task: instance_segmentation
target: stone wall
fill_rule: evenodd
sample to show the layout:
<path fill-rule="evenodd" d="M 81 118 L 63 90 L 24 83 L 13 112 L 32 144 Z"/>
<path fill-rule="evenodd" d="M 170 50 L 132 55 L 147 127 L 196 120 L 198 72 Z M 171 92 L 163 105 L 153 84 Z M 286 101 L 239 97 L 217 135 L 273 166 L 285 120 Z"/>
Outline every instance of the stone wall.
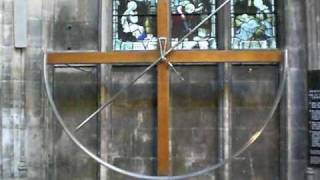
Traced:
<path fill-rule="evenodd" d="M 53 6 L 53 20 L 49 35 L 50 39 L 49 45 L 49 49 L 53 51 L 68 51 L 72 50 L 93 51 L 97 51 L 99 46 L 99 21 L 98 17 L 99 13 L 99 0 L 55 0 Z M 58 108 L 66 122 L 67 126 L 72 130 L 88 116 L 97 109 L 98 103 L 98 77 L 96 65 L 62 65 L 60 66 L 55 66 L 51 75 L 53 79 L 52 83 L 54 99 L 57 104 Z M 98 179 L 99 173 L 98 165 L 75 146 L 62 130 L 59 124 L 55 123 L 54 118 L 52 118 L 52 137 L 49 142 L 53 144 L 50 161 L 52 162 L 51 173 L 50 178 L 54 180 L 65 180 L 74 179 L 85 180 Z M 96 116 L 93 120 L 75 134 L 81 141 L 85 145 L 92 151 L 99 154 L 99 135 L 100 129 Z"/>
<path fill-rule="evenodd" d="M 13 30 L 14 26 L 13 17 L 14 0 L 4 0 L 0 2 L 0 40 L 1 58 L 0 62 L 1 66 L 0 84 L 1 133 L 0 137 L 1 147 L 1 177 L 4 179 L 45 179 L 46 175 L 46 158 L 44 148 L 44 127 L 42 101 L 41 66 L 42 56 L 42 13 L 44 10 L 41 1 L 31 0 L 28 7 L 29 12 L 27 21 L 28 25 L 28 49 L 18 49 L 14 48 L 14 39 Z M 32 11 L 37 8 L 40 11 Z"/>
<path fill-rule="evenodd" d="M 101 170 L 98 165 L 86 156 L 70 142 L 52 116 L 43 89 L 42 68 L 43 48 L 53 51 L 76 50 L 110 50 L 111 19 L 98 17 L 101 14 L 110 17 L 110 1 L 106 0 L 57 0 L 28 0 L 28 46 L 24 49 L 14 49 L 13 22 L 13 0 L 0 0 L 0 178 L 7 180 L 19 179 L 38 180 L 51 180 L 75 179 L 80 180 L 103 179 L 130 179 L 113 172 Z M 269 110 L 276 91 L 279 77 L 280 67 L 276 65 L 240 65 L 229 66 L 229 77 L 225 78 L 216 65 L 204 66 L 177 66 L 187 81 L 182 82 L 172 73 L 171 78 L 170 133 L 170 142 L 171 174 L 175 175 L 197 170 L 222 160 L 229 150 L 234 153 L 261 125 Z M 284 104 L 281 108 L 284 112 L 281 121 L 279 111 L 261 139 L 227 168 L 195 179 L 304 179 L 306 165 L 305 146 L 306 129 L 305 116 L 305 80 L 306 50 L 304 46 L 306 42 L 300 34 L 305 31 L 303 24 L 295 23 L 304 21 L 304 3 L 299 0 L 288 0 L 283 3 L 285 8 L 282 14 L 285 26 L 281 27 L 285 35 L 282 48 L 289 48 L 290 58 L 290 74 Z M 152 70 L 133 87 L 123 94 L 114 104 L 77 133 L 77 137 L 92 150 L 117 166 L 140 173 L 156 175 L 156 71 Z M 104 66 L 100 68 L 94 65 L 71 67 L 67 65 L 50 68 L 50 75 L 56 101 L 71 130 L 103 102 L 142 70 L 146 66 Z M 319 47 L 318 37 L 319 15 L 317 8 L 320 4 L 317 0 L 307 1 L 308 12 L 309 70 L 318 67 Z M 229 115 L 227 127 L 222 120 L 225 115 Z M 100 6 L 106 7 L 100 14 Z M 230 138 L 224 138 L 229 132 Z"/>
<path fill-rule="evenodd" d="M 308 70 L 320 70 L 320 30 L 319 32 L 320 26 L 320 10 L 319 12 L 320 5 L 320 1 L 316 0 L 308 0 L 310 1 L 306 1 L 306 10 L 308 33 Z M 315 169 L 310 169 L 310 173 L 314 175 L 314 179 L 320 179 L 320 169 L 314 168 Z"/>

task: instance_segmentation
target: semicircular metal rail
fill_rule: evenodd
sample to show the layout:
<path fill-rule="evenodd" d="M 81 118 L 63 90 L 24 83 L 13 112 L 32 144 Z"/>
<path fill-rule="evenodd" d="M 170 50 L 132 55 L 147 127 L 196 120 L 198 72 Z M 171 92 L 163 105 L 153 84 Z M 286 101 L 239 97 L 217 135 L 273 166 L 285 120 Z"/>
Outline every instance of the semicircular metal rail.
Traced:
<path fill-rule="evenodd" d="M 243 152 L 255 142 L 262 133 L 271 120 L 273 115 L 276 110 L 279 103 L 284 90 L 287 75 L 286 66 L 287 63 L 285 61 L 285 68 L 283 71 L 284 73 L 274 102 L 273 107 L 267 117 L 263 125 L 240 149 L 229 158 L 215 165 L 207 167 L 202 170 L 190 173 L 184 175 L 174 176 L 149 176 L 131 172 L 124 170 L 113 165 L 108 163 L 93 153 L 82 144 L 73 134 L 66 126 L 62 117 L 57 109 L 52 96 L 48 80 L 47 67 L 47 53 L 44 49 L 44 62 L 43 60 L 44 76 L 45 86 L 49 102 L 58 121 L 61 126 L 66 133 L 77 146 L 89 156 L 97 162 L 103 166 L 110 169 L 122 174 L 132 177 L 142 179 L 149 179 L 153 180 L 172 179 L 172 180 L 179 179 L 183 179 L 196 176 L 202 175 L 219 168 L 230 162 L 233 159 Z M 178 43 L 163 54 L 150 65 L 143 71 L 132 81 L 126 86 L 122 88 L 112 97 L 103 105 L 99 108 L 79 125 L 77 128 L 78 129 L 88 122 L 96 115 L 109 105 L 124 91 L 130 87 L 147 72 L 156 65 L 168 55 L 181 43 L 198 28 L 206 21 L 212 17 L 216 13 L 231 0 L 227 0 L 219 6 L 215 11 L 208 16 L 195 27 L 181 39 Z"/>
<path fill-rule="evenodd" d="M 53 99 L 50 86 L 48 81 L 47 64 L 47 55 L 45 52 L 43 63 L 43 69 L 44 73 L 43 73 L 45 85 L 45 88 L 50 106 L 52 107 L 53 112 L 56 116 L 57 120 L 67 135 L 75 144 L 77 146 L 85 153 L 90 157 L 103 166 L 121 174 L 131 177 L 139 179 L 154 180 L 175 180 L 184 179 L 201 175 L 206 174 L 219 168 L 230 162 L 245 151 L 259 138 L 270 122 L 279 104 L 284 91 L 287 78 L 287 50 L 285 54 L 285 59 L 283 73 L 277 94 L 273 103 L 272 108 L 265 120 L 263 125 L 244 145 L 229 158 L 226 159 L 217 164 L 208 167 L 198 171 L 182 175 L 174 176 L 150 176 L 136 173 L 125 170 L 115 166 L 105 161 L 92 152 L 81 143 L 73 134 L 68 128 L 65 123 L 57 108 Z"/>

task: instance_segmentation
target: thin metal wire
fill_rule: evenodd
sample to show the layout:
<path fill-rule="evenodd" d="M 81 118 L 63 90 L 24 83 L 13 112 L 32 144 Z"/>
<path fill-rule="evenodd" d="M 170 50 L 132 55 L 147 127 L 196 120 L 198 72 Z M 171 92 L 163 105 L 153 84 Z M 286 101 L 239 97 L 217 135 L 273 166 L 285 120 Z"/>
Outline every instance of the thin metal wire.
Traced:
<path fill-rule="evenodd" d="M 50 104 L 55 115 L 59 123 L 69 138 L 85 153 L 90 157 L 103 166 L 121 174 L 135 178 L 139 179 L 154 180 L 174 180 L 185 179 L 206 174 L 219 168 L 230 162 L 250 147 L 261 135 L 270 122 L 279 104 L 284 91 L 287 78 L 287 63 L 288 53 L 286 50 L 285 56 L 285 60 L 282 78 L 280 84 L 278 91 L 271 110 L 268 115 L 263 125 L 244 145 L 230 157 L 219 163 L 208 167 L 198 171 L 182 175 L 174 176 L 149 176 L 131 172 L 117 167 L 113 165 L 108 163 L 96 155 L 84 146 L 72 133 L 68 128 L 65 123 L 56 106 L 53 99 L 50 86 L 48 81 L 47 64 L 47 54 L 45 53 L 43 62 L 44 80 L 45 87 L 48 98 L 49 104 Z"/>
<path fill-rule="evenodd" d="M 163 59 L 159 58 L 150 65 L 135 78 L 130 83 L 123 87 L 109 99 L 106 103 L 101 106 L 93 113 L 88 117 L 81 123 L 76 127 L 75 131 L 79 130 L 82 127 L 105 108 L 109 105 L 112 104 L 115 99 L 116 99 L 124 92 L 139 80 L 142 76 L 159 63 L 159 62 Z"/>
<path fill-rule="evenodd" d="M 83 121 L 75 128 L 75 131 L 77 131 L 87 123 L 94 117 L 99 113 L 105 108 L 112 103 L 115 99 L 129 88 L 136 82 L 146 73 L 155 66 L 161 61 L 162 61 L 163 56 L 164 58 L 168 55 L 177 47 L 189 36 L 193 33 L 202 25 L 220 10 L 227 4 L 231 1 L 229 0 L 227 0 L 223 3 L 214 11 L 204 19 L 196 26 L 181 39 L 178 43 L 173 46 L 163 54 L 156 60 L 143 71 L 134 79 L 128 84 L 120 89 L 117 93 L 112 96 L 107 102 L 100 107 Z M 182 77 L 181 74 L 177 73 L 178 74 Z M 170 63 L 172 65 L 169 61 L 166 62 Z"/>

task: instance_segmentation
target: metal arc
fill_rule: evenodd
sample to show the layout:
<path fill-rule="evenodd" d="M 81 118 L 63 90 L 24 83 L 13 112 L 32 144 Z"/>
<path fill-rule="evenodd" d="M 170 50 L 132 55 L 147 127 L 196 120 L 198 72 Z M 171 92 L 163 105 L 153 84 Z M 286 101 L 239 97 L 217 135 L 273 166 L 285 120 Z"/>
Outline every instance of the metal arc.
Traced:
<path fill-rule="evenodd" d="M 68 128 L 65 123 L 57 108 L 53 99 L 50 87 L 48 80 L 47 65 L 47 55 L 44 50 L 43 71 L 44 80 L 45 88 L 49 103 L 56 117 L 58 122 L 61 126 L 67 135 L 72 141 L 77 146 L 85 153 L 94 160 L 98 163 L 107 168 L 124 175 L 135 178 L 139 179 L 152 180 L 174 180 L 185 179 L 202 175 L 206 174 L 219 168 L 230 162 L 249 148 L 261 135 L 267 126 L 270 122 L 279 104 L 284 91 L 287 78 L 287 50 L 285 56 L 285 60 L 283 72 L 278 91 L 274 101 L 273 106 L 271 110 L 265 120 L 264 123 L 260 129 L 237 151 L 229 158 L 226 159 L 217 164 L 208 167 L 201 170 L 189 173 L 183 175 L 173 176 L 150 176 L 136 173 L 125 170 L 115 166 L 105 161 L 92 152 L 81 143 L 73 134 Z"/>
<path fill-rule="evenodd" d="M 68 128 L 65 123 L 57 108 L 53 99 L 48 80 L 47 65 L 47 55 L 45 49 L 44 51 L 43 70 L 44 82 L 47 95 L 49 103 L 59 123 L 62 127 L 65 132 L 72 141 L 84 152 L 98 163 L 107 168 L 124 175 L 139 179 L 154 180 L 173 180 L 184 179 L 201 175 L 206 174 L 219 168 L 232 161 L 236 157 L 242 153 L 250 147 L 261 135 L 271 120 L 278 106 L 285 88 L 287 73 L 287 51 L 284 65 L 285 64 L 282 77 L 276 97 L 274 101 L 273 106 L 265 121 L 263 125 L 244 145 L 229 158 L 226 159 L 217 164 L 208 167 L 201 170 L 186 174 L 182 175 L 174 176 L 150 176 L 136 173 L 125 170 L 115 166 L 105 161 L 92 152 L 81 143 L 73 134 Z M 161 56 L 151 64 L 132 81 L 126 86 L 122 88 L 112 97 L 79 125 L 76 129 L 80 128 L 88 122 L 96 115 L 109 105 L 124 91 L 130 87 L 148 71 L 162 60 Z M 226 5 L 231 0 L 227 0 L 223 3 L 213 12 L 202 21 L 188 33 L 174 46 L 164 53 L 164 57 L 171 53 L 174 49 L 205 22 Z"/>

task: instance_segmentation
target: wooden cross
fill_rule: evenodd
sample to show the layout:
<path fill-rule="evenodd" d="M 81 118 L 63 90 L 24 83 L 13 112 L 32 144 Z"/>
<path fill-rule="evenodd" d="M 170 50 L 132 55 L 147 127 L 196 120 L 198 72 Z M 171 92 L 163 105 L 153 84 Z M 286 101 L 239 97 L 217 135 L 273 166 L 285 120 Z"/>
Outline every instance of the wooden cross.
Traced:
<path fill-rule="evenodd" d="M 179 51 L 174 51 L 167 56 L 167 60 L 174 64 L 175 63 L 220 63 L 224 62 L 235 63 L 278 63 L 282 58 L 282 53 L 278 50 L 227 50 L 177 50 Z M 104 53 L 98 52 L 74 52 L 52 53 L 48 53 L 48 64 L 134 64 L 141 63 L 146 64 L 151 63 L 160 57 L 160 53 L 159 50 L 152 50 L 150 51 L 113 51 Z M 169 75 L 168 66 L 165 62 L 160 62 L 157 67 L 157 128 L 157 161 L 158 175 L 169 175 L 169 169 L 170 165 L 169 156 Z M 166 37 L 170 43 L 170 0 L 158 0 L 157 15 L 157 37 Z"/>

